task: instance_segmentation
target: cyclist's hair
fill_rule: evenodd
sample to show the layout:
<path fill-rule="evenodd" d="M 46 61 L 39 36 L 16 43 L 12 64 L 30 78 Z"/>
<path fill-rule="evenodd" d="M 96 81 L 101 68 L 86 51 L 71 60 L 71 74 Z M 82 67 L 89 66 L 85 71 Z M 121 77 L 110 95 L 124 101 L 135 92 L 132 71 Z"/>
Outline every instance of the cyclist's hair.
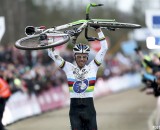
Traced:
<path fill-rule="evenodd" d="M 85 44 L 79 43 L 77 44 L 73 47 L 73 50 L 74 54 L 81 53 L 89 54 L 90 50 L 89 46 Z"/>

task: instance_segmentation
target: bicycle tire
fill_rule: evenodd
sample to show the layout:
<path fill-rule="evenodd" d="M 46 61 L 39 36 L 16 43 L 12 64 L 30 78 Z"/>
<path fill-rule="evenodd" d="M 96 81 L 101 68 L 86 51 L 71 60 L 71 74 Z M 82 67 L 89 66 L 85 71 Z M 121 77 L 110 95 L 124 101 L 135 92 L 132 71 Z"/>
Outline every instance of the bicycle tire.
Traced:
<path fill-rule="evenodd" d="M 128 23 L 114 22 L 99 21 L 94 21 L 90 23 L 89 21 L 88 25 L 93 26 L 99 25 L 100 27 L 104 27 L 114 29 L 122 29 L 120 28 L 125 29 L 136 29 L 141 28 L 141 25 L 137 24 Z"/>
<path fill-rule="evenodd" d="M 68 34 L 62 33 L 58 34 L 60 33 L 46 33 L 46 34 L 48 37 L 48 39 L 45 40 L 46 43 L 43 46 L 42 43 L 40 42 L 43 42 L 39 40 L 41 35 L 41 34 L 34 35 L 25 37 L 20 39 L 15 42 L 15 47 L 19 49 L 26 50 L 36 50 L 45 49 L 53 47 L 59 46 L 63 44 L 64 44 L 70 40 L 70 38 Z M 53 41 L 53 39 L 55 40 L 58 36 L 59 40 L 57 41 Z M 52 39 L 52 43 L 49 43 L 49 39 L 49 37 L 51 41 Z"/>

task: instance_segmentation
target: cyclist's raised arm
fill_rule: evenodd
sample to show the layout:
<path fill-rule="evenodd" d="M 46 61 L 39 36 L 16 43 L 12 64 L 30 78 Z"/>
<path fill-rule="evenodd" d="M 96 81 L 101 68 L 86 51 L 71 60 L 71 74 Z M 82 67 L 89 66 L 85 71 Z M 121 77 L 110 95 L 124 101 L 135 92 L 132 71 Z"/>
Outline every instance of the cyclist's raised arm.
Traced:
<path fill-rule="evenodd" d="M 60 54 L 58 54 L 53 50 L 51 49 L 52 48 L 48 49 L 48 56 L 54 60 L 55 64 L 61 68 L 63 68 L 65 64 L 65 60 L 60 56 L 58 55 Z"/>
<path fill-rule="evenodd" d="M 105 55 L 108 49 L 108 44 L 104 35 L 101 29 L 99 28 L 97 29 L 96 30 L 96 31 L 98 35 L 99 39 L 102 39 L 100 40 L 101 48 L 97 54 L 96 55 L 94 61 L 99 67 L 100 65 L 103 61 Z"/>

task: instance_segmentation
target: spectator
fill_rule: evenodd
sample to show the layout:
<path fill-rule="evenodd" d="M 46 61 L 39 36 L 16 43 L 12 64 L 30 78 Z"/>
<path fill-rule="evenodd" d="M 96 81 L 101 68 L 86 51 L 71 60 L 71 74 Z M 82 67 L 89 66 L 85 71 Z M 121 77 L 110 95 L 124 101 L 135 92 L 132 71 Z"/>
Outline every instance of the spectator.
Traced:
<path fill-rule="evenodd" d="M 0 130 L 5 130 L 4 125 L 3 127 L 2 120 L 4 111 L 6 102 L 10 96 L 11 94 L 10 87 L 8 83 L 3 79 L 2 74 L 0 77 Z"/>

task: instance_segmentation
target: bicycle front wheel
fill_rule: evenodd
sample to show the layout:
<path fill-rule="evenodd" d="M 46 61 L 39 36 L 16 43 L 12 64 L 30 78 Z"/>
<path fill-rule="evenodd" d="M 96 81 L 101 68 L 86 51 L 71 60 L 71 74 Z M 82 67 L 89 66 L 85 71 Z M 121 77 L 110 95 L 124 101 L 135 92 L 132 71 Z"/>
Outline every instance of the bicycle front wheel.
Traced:
<path fill-rule="evenodd" d="M 43 34 L 39 34 L 26 37 L 20 39 L 16 41 L 15 46 L 16 48 L 24 50 L 36 50 L 45 49 L 58 46 L 66 43 L 70 40 L 70 38 L 68 34 L 60 33 L 47 33 Z"/>
<path fill-rule="evenodd" d="M 110 29 L 122 29 L 120 28 L 125 29 L 136 29 L 141 28 L 141 25 L 137 24 L 128 23 L 114 22 L 100 21 L 95 21 L 97 20 L 94 21 L 90 23 L 87 23 L 91 26 L 93 26 L 100 25 L 98 26 Z"/>

